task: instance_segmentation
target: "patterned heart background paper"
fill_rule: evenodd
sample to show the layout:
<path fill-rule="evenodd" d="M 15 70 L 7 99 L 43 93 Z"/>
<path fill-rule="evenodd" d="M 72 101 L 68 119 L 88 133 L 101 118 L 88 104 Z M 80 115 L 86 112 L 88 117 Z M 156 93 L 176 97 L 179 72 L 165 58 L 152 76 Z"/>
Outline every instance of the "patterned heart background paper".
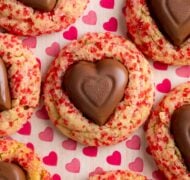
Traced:
<path fill-rule="evenodd" d="M 49 119 L 42 100 L 40 105 L 31 119 L 14 135 L 11 137 L 27 144 L 27 146 L 36 151 L 40 155 L 45 166 L 51 172 L 53 180 L 69 179 L 70 180 L 86 180 L 90 173 L 100 173 L 106 170 L 125 169 L 129 169 L 144 174 L 150 179 L 163 180 L 164 176 L 157 168 L 149 153 L 145 140 L 143 127 L 140 129 L 128 139 L 123 142 L 113 146 L 107 147 L 92 147 L 84 146 L 64 136 L 56 129 L 54 127 Z M 80 19 L 65 30 L 58 33 L 54 33 L 49 35 L 45 35 L 38 37 L 23 37 L 23 44 L 31 48 L 41 64 L 42 77 L 44 77 L 51 62 L 57 55 L 62 47 L 66 44 L 80 37 L 87 32 L 103 32 L 108 31 L 113 33 L 122 35 L 126 38 L 126 30 L 123 9 L 127 0 L 91 0 L 87 8 Z M 156 88 L 156 102 L 178 84 L 190 80 L 190 66 L 177 67 L 165 65 L 157 62 L 151 63 L 154 73 L 154 80 Z"/>

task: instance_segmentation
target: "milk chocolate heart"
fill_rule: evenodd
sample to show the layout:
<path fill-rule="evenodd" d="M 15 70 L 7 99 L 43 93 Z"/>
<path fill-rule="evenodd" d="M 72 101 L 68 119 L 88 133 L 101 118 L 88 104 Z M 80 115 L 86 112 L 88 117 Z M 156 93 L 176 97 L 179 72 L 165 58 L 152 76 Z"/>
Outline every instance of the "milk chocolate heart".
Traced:
<path fill-rule="evenodd" d="M 6 68 L 4 64 L 2 59 L 0 59 L 0 111 L 6 110 L 11 108 L 11 101 L 9 89 L 7 74 Z"/>
<path fill-rule="evenodd" d="M 15 164 L 12 163 L 0 162 L 0 180 L 26 180 L 26 176 L 24 171 L 21 169 L 23 168 L 21 168 Z"/>
<path fill-rule="evenodd" d="M 19 1 L 28 6 L 41 11 L 49 11 L 53 10 L 56 5 L 57 0 L 19 0 Z"/>
<path fill-rule="evenodd" d="M 156 17 L 162 30 L 163 29 L 164 30 L 175 45 L 179 45 L 181 44 L 189 37 L 190 33 L 190 1 L 188 0 L 149 0 L 150 4 L 150 10 Z"/>
<path fill-rule="evenodd" d="M 82 87 L 84 93 L 88 98 L 91 102 L 92 103 L 96 106 L 102 106 L 107 99 L 108 99 L 113 87 L 113 83 L 111 78 L 104 76 L 106 77 L 89 78 L 84 81 Z"/>
<path fill-rule="evenodd" d="M 190 172 L 190 105 L 185 105 L 174 111 L 174 112 L 171 119 L 171 132 L 173 135 L 176 145 L 181 153 L 184 159 L 184 163 L 185 162 L 188 169 Z"/>
<path fill-rule="evenodd" d="M 66 92 L 73 103 L 85 116 L 99 125 L 104 125 L 118 104 L 123 98 L 125 89 L 127 85 L 128 79 L 128 72 L 126 68 L 119 62 L 115 60 L 111 59 L 107 59 L 105 60 L 99 61 L 96 63 L 87 62 L 85 61 L 81 61 L 71 66 L 66 72 L 63 79 L 63 87 Z"/>

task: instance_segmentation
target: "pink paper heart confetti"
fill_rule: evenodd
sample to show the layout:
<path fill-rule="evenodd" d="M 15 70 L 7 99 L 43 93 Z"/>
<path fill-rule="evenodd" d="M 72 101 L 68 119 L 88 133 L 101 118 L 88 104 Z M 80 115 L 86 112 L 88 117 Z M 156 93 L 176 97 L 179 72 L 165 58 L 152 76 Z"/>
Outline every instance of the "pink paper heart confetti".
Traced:
<path fill-rule="evenodd" d="M 114 7 L 114 3 L 115 4 L 114 0 L 101 0 L 100 2 L 100 6 L 104 8 L 111 9 L 115 8 Z"/>
<path fill-rule="evenodd" d="M 168 79 L 164 79 L 163 81 L 156 86 L 157 90 L 162 93 L 168 93 L 171 89 L 171 81 Z"/>
<path fill-rule="evenodd" d="M 41 141 L 46 141 L 50 142 L 53 141 L 54 134 L 53 133 L 53 129 L 50 127 L 46 127 L 43 131 L 39 133 L 39 139 L 43 140 Z"/>
<path fill-rule="evenodd" d="M 70 139 L 68 139 L 62 142 L 62 147 L 67 150 L 76 150 L 77 146 L 77 142 Z"/>
<path fill-rule="evenodd" d="M 68 40 L 73 40 L 77 39 L 78 33 L 78 31 L 76 27 L 72 26 L 68 29 L 70 30 L 68 30 L 63 33 L 63 37 Z"/>
<path fill-rule="evenodd" d="M 158 170 L 157 170 L 153 172 L 152 175 L 155 180 L 167 180 L 167 179 L 162 171 Z"/>
<path fill-rule="evenodd" d="M 45 106 L 43 106 L 38 110 L 36 111 L 35 115 L 39 118 L 45 120 L 49 120 L 49 117 L 47 112 Z"/>
<path fill-rule="evenodd" d="M 115 151 L 111 154 L 113 155 L 108 156 L 107 159 L 106 159 L 109 164 L 114 165 L 120 165 L 121 163 L 121 153 L 119 151 Z"/>
<path fill-rule="evenodd" d="M 55 174 L 52 176 L 52 180 L 61 180 L 61 178 L 59 174 Z"/>
<path fill-rule="evenodd" d="M 66 170 L 72 173 L 79 173 L 80 171 L 80 163 L 79 159 L 75 158 L 74 158 L 70 161 L 72 162 L 67 163 L 65 166 Z"/>
<path fill-rule="evenodd" d="M 151 154 L 151 152 L 149 147 L 150 146 L 146 147 L 146 154 L 147 152 L 150 156 Z"/>
<path fill-rule="evenodd" d="M 54 42 L 50 45 L 52 46 L 47 47 L 45 51 L 46 51 L 46 54 L 53 57 L 57 57 L 57 55 L 58 55 L 60 51 L 60 47 L 59 43 L 55 42 Z"/>
<path fill-rule="evenodd" d="M 130 162 L 128 166 L 130 170 L 137 172 L 142 172 L 144 167 L 144 165 L 143 160 L 139 157 L 137 158 L 132 162 L 131 163 Z"/>
<path fill-rule="evenodd" d="M 126 146 L 131 149 L 135 150 L 139 150 L 141 145 L 141 141 L 139 136 L 135 135 L 131 138 L 131 139 L 126 141 Z"/>
<path fill-rule="evenodd" d="M 37 42 L 37 38 L 35 37 L 28 37 L 24 39 L 23 38 L 22 43 L 23 45 L 28 47 L 29 48 L 36 48 Z"/>
<path fill-rule="evenodd" d="M 188 78 L 190 77 L 190 66 L 184 66 L 180 67 L 176 69 L 176 73 L 179 77 Z"/>
<path fill-rule="evenodd" d="M 168 69 L 168 65 L 164 64 L 160 62 L 153 62 L 153 65 L 155 69 L 160 70 L 167 70 Z"/>
<path fill-rule="evenodd" d="M 91 146 L 83 148 L 83 153 L 84 155 L 92 157 L 96 157 L 97 156 L 98 148 L 96 147 L 92 147 Z"/>
<path fill-rule="evenodd" d="M 32 150 L 33 151 L 34 151 L 34 147 L 33 143 L 27 143 L 26 146 Z"/>
<path fill-rule="evenodd" d="M 118 27 L 118 22 L 116 18 L 114 17 L 111 18 L 106 22 L 103 24 L 103 28 L 107 31 L 116 32 Z"/>
<path fill-rule="evenodd" d="M 47 165 L 52 166 L 56 166 L 57 164 L 57 153 L 53 151 L 51 151 L 48 155 L 43 158 L 43 162 Z"/>
<path fill-rule="evenodd" d="M 30 135 L 31 133 L 31 126 L 30 122 L 27 121 L 23 126 L 18 132 L 19 134 L 24 135 Z"/>
<path fill-rule="evenodd" d="M 83 16 L 83 18 L 82 19 L 85 24 L 92 25 L 96 25 L 97 21 L 97 16 L 95 11 L 91 10 L 92 11 L 89 11 L 87 15 Z"/>
<path fill-rule="evenodd" d="M 101 167 L 97 167 L 95 170 L 89 173 L 89 176 L 98 175 L 96 174 L 100 175 L 104 173 L 105 172 Z"/>
<path fill-rule="evenodd" d="M 41 70 L 41 60 L 38 58 L 36 58 L 36 62 L 37 61 L 39 65 L 39 69 Z"/>

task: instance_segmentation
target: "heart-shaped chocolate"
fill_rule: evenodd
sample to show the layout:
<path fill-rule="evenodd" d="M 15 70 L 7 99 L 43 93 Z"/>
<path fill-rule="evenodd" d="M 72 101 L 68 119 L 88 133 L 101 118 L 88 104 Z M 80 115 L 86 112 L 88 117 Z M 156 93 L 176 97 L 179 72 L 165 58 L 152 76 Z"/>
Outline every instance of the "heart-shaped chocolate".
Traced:
<path fill-rule="evenodd" d="M 26 176 L 24 170 L 15 164 L 12 163 L 0 162 L 0 180 L 26 180 Z"/>
<path fill-rule="evenodd" d="M 124 95 L 124 92 L 128 82 L 128 72 L 124 65 L 123 65 L 118 61 L 111 59 L 105 59 L 107 60 L 98 61 L 95 63 L 85 61 L 81 61 L 71 66 L 66 72 L 63 79 L 63 87 L 66 92 L 73 103 L 83 114 L 93 121 L 99 125 L 104 125 L 118 104 L 122 99 Z"/>
<path fill-rule="evenodd" d="M 0 59 L 0 111 L 6 110 L 11 108 L 11 101 L 9 89 L 7 74 L 6 68 L 2 59 Z"/>
<path fill-rule="evenodd" d="M 19 1 L 28 6 L 41 11 L 49 11 L 53 10 L 56 5 L 57 1 L 58 0 L 19 0 Z"/>
<path fill-rule="evenodd" d="M 171 132 L 173 135 L 176 145 L 181 153 L 184 159 L 184 163 L 185 162 L 188 169 L 189 171 L 190 169 L 190 105 L 185 105 L 174 111 L 174 112 L 171 119 Z"/>
<path fill-rule="evenodd" d="M 175 45 L 179 45 L 181 44 L 189 37 L 190 33 L 190 1 L 188 0 L 149 0 L 150 4 L 150 8 L 151 12 L 155 15 L 159 22 L 159 24 L 163 30 L 164 30 Z"/>
<path fill-rule="evenodd" d="M 94 105 L 98 107 L 103 105 L 105 101 L 109 98 L 109 96 L 111 93 L 113 87 L 113 83 L 111 78 L 104 76 L 106 77 L 89 78 L 85 81 L 83 83 L 82 88 L 83 86 L 83 91 L 88 98 Z"/>

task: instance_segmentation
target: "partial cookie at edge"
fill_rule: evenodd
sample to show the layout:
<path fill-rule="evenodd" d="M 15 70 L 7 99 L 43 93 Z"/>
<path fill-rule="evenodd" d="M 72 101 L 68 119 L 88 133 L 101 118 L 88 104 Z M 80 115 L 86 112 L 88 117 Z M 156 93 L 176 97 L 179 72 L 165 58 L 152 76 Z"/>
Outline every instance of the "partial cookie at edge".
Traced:
<path fill-rule="evenodd" d="M 187 169 L 183 162 L 183 159 L 180 152 L 176 146 L 173 138 L 170 132 L 170 120 L 173 113 L 177 108 L 182 106 L 186 104 L 190 104 L 190 82 L 189 82 L 182 84 L 173 89 L 170 93 L 166 95 L 163 99 L 157 106 L 153 112 L 150 118 L 150 122 L 149 122 L 147 131 L 146 136 L 149 148 L 150 151 L 158 166 L 164 173 L 168 179 L 174 179 L 178 180 L 185 179 L 189 179 L 190 175 L 190 174 Z"/>
<path fill-rule="evenodd" d="M 56 6 L 53 11 L 49 12 L 43 12 L 37 11 L 33 9 L 30 7 L 24 5 L 20 2 L 17 0 L 1 0 L 0 5 L 0 26 L 4 28 L 10 32 L 11 33 L 19 35 L 23 35 L 34 36 L 42 34 L 54 32 L 59 31 L 62 29 L 66 29 L 69 25 L 75 22 L 78 17 L 82 14 L 87 5 L 89 0 L 73 0 L 75 1 L 60 0 L 58 1 Z"/>
<path fill-rule="evenodd" d="M 136 173 L 136 172 L 127 171 L 126 169 L 126 171 L 122 170 L 118 170 L 116 171 L 112 171 L 104 172 L 98 175 L 97 173 L 97 175 L 93 175 L 89 177 L 89 180 L 101 180 L 110 179 L 108 178 L 118 180 L 120 179 L 127 180 L 147 180 L 147 178 L 146 177 Z"/>
<path fill-rule="evenodd" d="M 11 93 L 11 103 L 12 105 L 11 109 L 0 112 L 0 136 L 4 136 L 9 135 L 15 132 L 21 128 L 24 123 L 30 118 L 35 108 L 38 104 L 39 100 L 41 80 L 40 67 L 39 63 L 35 57 L 30 50 L 23 46 L 21 41 L 15 36 L 7 34 L 0 34 L 0 54 L 1 58 L 4 62 L 5 66 L 7 67 L 8 73 L 9 86 Z"/>
<path fill-rule="evenodd" d="M 49 172 L 46 171 L 42 165 L 42 164 L 38 156 L 30 149 L 25 145 L 14 140 L 6 139 L 0 139 L 0 152 L 1 156 L 0 157 L 0 161 L 10 162 L 11 163 L 12 161 L 17 164 L 21 166 L 27 173 L 27 178 L 31 179 L 32 180 L 51 180 Z"/>
<path fill-rule="evenodd" d="M 190 42 L 188 39 L 186 43 L 184 43 L 181 47 L 177 48 L 165 38 L 158 28 L 158 27 L 155 22 L 152 18 L 149 11 L 146 1 L 147 0 L 127 0 L 126 3 L 126 23 L 128 31 L 130 37 L 133 41 L 144 54 L 149 58 L 155 61 L 158 61 L 166 64 L 179 65 L 190 65 Z"/>

